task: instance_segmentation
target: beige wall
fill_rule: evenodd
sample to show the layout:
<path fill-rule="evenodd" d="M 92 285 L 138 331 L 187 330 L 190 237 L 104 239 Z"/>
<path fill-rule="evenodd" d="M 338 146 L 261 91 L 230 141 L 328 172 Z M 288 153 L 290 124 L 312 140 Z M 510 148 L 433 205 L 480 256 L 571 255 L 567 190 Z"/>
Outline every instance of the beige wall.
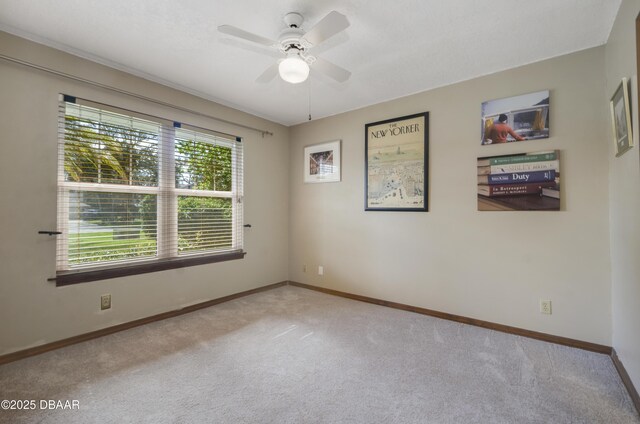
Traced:
<path fill-rule="evenodd" d="M 609 135 L 604 89 L 604 47 L 599 47 L 293 127 L 291 131 L 290 172 L 290 279 L 300 282 L 607 345 L 611 344 L 611 300 L 608 204 L 608 145 L 602 141 Z M 364 212 L 364 124 L 425 111 L 430 111 L 429 213 Z M 561 150 L 562 212 L 478 212 L 476 204 L 476 157 L 550 149 Z M 545 89 L 551 90 L 551 139 L 497 146 L 480 146 L 480 102 Z M 342 138 L 342 183 L 303 184 L 303 146 Z M 539 299 L 552 299 L 553 316 L 539 314 Z M 317 276 L 317 265 L 324 265 L 325 276 Z"/>
<path fill-rule="evenodd" d="M 288 128 L 108 68 L 4 33 L 0 32 L 0 53 L 225 119 L 265 129 L 275 134 L 263 139 L 259 133 L 187 114 L 0 60 L 0 126 L 1 130 L 0 187 L 0 355 L 174 309 L 287 279 L 288 267 Z M 245 232 L 246 259 L 57 288 L 46 279 L 55 275 L 55 238 L 36 234 L 38 230 L 56 228 L 57 107 L 59 92 L 169 118 L 242 136 L 245 140 L 245 222 L 254 226 Z M 100 294 L 112 293 L 113 308 L 107 311 L 99 311 Z"/>
<path fill-rule="evenodd" d="M 0 124 L 2 129 L 0 235 L 0 335 L 0 355 L 286 279 L 598 343 L 614 345 L 636 384 L 640 384 L 640 282 L 640 228 L 636 214 L 640 209 L 639 147 L 614 160 L 606 103 L 622 76 L 635 77 L 635 16 L 640 7 L 640 0 L 625 0 L 607 45 L 293 127 L 289 129 L 232 109 L 0 32 L 0 53 L 230 120 L 275 132 L 264 140 L 258 133 L 176 111 L 0 60 Z M 55 228 L 57 96 L 60 92 L 171 118 L 245 137 L 245 221 L 254 227 L 245 233 L 247 256 L 242 260 L 58 288 L 46 281 L 55 271 L 55 241 L 37 234 L 38 229 Z M 364 124 L 423 111 L 430 111 L 429 213 L 364 212 Z M 476 212 L 475 160 L 479 156 L 551 149 L 561 149 L 563 199 L 561 212 Z M 479 114 L 481 101 L 546 89 L 551 90 L 551 139 L 499 146 L 479 146 Z M 303 184 L 302 166 L 303 146 L 342 138 L 342 183 Z M 537 304 L 540 298 L 553 300 L 553 316 L 540 315 Z M 99 312 L 99 295 L 113 294 L 113 310 Z M 324 265 L 325 276 L 317 276 L 317 265 Z"/>
<path fill-rule="evenodd" d="M 613 345 L 636 387 L 640 389 L 640 217 L 640 167 L 638 137 L 638 107 L 636 85 L 637 70 L 636 65 L 635 19 L 640 11 L 640 0 L 624 0 L 620 9 L 605 50 L 606 76 L 606 89 L 604 102 L 609 100 L 623 77 L 633 80 L 632 95 L 633 100 L 632 115 L 634 135 L 636 146 L 619 158 L 615 158 L 614 147 L 609 133 L 607 138 L 610 173 L 610 207 L 613 327 Z M 611 124 L 607 121 L 608 129 Z"/>

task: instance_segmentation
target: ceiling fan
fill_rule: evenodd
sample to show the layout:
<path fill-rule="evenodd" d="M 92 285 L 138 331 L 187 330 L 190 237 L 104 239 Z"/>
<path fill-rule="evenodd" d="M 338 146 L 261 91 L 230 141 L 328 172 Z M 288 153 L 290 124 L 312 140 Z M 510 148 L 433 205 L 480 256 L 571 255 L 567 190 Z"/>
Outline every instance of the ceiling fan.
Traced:
<path fill-rule="evenodd" d="M 304 19 L 301 14 L 293 12 L 285 15 L 284 20 L 287 27 L 282 31 L 277 41 L 260 36 L 230 25 L 222 25 L 217 28 L 223 33 L 279 50 L 286 57 L 269 67 L 257 78 L 257 82 L 266 83 L 270 81 L 278 74 L 287 82 L 295 84 L 305 81 L 309 75 L 310 65 L 316 71 L 320 72 L 339 82 L 346 82 L 352 74 L 343 68 L 321 58 L 309 54 L 309 50 L 347 28 L 350 24 L 346 16 L 333 10 L 321 20 L 311 29 L 305 32 L 301 27 Z"/>

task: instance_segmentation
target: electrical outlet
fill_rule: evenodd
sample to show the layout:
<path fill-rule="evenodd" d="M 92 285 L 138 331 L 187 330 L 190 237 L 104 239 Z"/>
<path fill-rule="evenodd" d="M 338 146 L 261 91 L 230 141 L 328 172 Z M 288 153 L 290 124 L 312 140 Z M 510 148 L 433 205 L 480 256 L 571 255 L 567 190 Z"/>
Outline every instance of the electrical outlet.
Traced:
<path fill-rule="evenodd" d="M 106 294 L 101 296 L 101 310 L 111 309 L 111 296 L 110 294 Z"/>
<path fill-rule="evenodd" d="M 318 267 L 318 275 L 321 276 L 324 274 L 324 269 L 322 265 L 321 265 L 319 266 Z"/>
<path fill-rule="evenodd" d="M 306 273 L 307 271 L 307 265 L 305 264 L 303 264 L 303 272 Z"/>
<path fill-rule="evenodd" d="M 551 300 L 550 302 L 550 300 L 540 300 L 540 313 L 545 314 L 549 314 L 549 316 L 552 312 Z"/>

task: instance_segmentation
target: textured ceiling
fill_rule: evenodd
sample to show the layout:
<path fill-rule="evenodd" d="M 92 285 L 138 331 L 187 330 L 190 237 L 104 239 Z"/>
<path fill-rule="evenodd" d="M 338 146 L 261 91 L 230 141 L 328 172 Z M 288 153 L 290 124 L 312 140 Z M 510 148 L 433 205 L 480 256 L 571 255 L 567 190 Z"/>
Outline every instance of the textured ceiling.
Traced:
<path fill-rule="evenodd" d="M 605 44 L 622 0 L 407 0 L 279 1 L 249 0 L 237 1 L 199 0 L 0 0 L 0 29 L 197 95 L 287 125 L 307 121 L 310 94 L 311 113 L 315 119 L 579 50 Z M 277 78 L 267 84 L 255 83 L 256 78 L 279 57 L 269 49 L 220 34 L 216 28 L 224 23 L 276 40 L 284 25 L 282 18 L 287 12 L 296 11 L 306 18 L 303 28 L 309 29 L 332 9 L 345 14 L 352 24 L 347 30 L 315 47 L 311 52 L 353 72 L 351 79 L 342 85 L 312 71 L 310 83 L 291 85 Z"/>

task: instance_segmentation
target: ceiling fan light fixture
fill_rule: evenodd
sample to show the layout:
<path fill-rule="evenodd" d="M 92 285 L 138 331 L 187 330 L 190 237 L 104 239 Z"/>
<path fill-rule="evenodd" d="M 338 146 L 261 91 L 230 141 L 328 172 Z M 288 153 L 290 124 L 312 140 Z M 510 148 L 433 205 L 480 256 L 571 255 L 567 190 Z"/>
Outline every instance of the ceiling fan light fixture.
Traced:
<path fill-rule="evenodd" d="M 308 78 L 310 67 L 297 53 L 289 54 L 287 58 L 280 62 L 278 67 L 280 76 L 285 81 L 294 84 L 303 82 Z"/>
<path fill-rule="evenodd" d="M 283 19 L 287 27 L 281 31 L 277 41 L 263 37 L 230 25 L 220 25 L 217 31 L 231 36 L 275 49 L 286 56 L 283 60 L 272 64 L 255 80 L 259 83 L 268 83 L 279 74 L 283 80 L 292 84 L 300 84 L 309 78 L 310 66 L 314 66 L 314 73 L 323 74 L 340 83 L 346 82 L 350 76 L 350 72 L 328 61 L 310 54 L 311 49 L 323 42 L 348 28 L 350 24 L 346 16 L 334 10 L 327 14 L 310 29 L 306 31 L 300 28 L 304 21 L 303 15 L 294 12 L 286 14 Z"/>

